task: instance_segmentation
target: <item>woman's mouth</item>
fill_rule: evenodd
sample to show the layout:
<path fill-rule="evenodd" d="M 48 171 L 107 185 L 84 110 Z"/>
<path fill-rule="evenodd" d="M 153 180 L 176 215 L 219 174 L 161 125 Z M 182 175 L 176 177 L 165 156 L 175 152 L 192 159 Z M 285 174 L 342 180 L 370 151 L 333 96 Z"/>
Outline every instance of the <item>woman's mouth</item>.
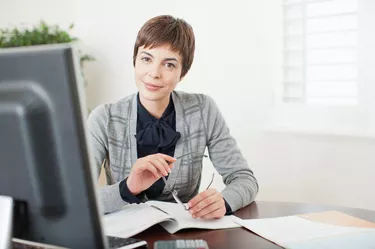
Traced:
<path fill-rule="evenodd" d="M 152 91 L 156 91 L 162 88 L 162 86 L 157 85 L 149 83 L 146 83 L 144 82 L 145 85 L 148 90 Z"/>

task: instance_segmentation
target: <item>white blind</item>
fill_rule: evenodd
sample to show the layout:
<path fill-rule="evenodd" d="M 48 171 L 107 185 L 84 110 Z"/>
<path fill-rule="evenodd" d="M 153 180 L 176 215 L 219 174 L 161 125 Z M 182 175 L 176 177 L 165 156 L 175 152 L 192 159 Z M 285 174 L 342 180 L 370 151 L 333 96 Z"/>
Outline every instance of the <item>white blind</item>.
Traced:
<path fill-rule="evenodd" d="M 337 105 L 356 105 L 358 101 L 358 38 L 359 34 L 358 11 L 358 0 L 284 0 L 284 87 L 283 96 L 284 102 L 294 102 L 310 104 Z"/>

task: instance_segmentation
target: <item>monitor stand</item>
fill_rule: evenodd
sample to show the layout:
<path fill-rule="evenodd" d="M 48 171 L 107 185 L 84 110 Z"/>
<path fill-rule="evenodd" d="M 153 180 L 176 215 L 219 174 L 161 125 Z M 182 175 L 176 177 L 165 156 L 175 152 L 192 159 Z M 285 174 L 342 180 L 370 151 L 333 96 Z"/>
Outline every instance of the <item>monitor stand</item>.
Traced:
<path fill-rule="evenodd" d="M 11 237 L 20 238 L 26 238 L 28 235 L 30 221 L 29 223 L 28 206 L 26 201 L 16 200 L 14 200 L 13 205 L 13 236 Z"/>

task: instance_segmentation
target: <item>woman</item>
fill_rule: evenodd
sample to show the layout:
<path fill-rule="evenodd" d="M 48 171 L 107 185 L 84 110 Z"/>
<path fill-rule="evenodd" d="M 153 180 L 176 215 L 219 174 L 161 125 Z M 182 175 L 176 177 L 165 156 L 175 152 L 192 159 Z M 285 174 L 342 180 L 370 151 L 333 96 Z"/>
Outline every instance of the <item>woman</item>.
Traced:
<path fill-rule="evenodd" d="M 196 218 L 208 219 L 219 218 L 249 204 L 254 200 L 258 190 L 257 181 L 238 148 L 215 103 L 210 97 L 202 94 L 190 94 L 173 90 L 188 72 L 193 62 L 195 46 L 195 38 L 191 26 L 183 20 L 166 15 L 155 17 L 145 23 L 139 32 L 135 44 L 133 58 L 136 84 L 139 92 L 112 104 L 98 106 L 90 115 L 88 123 L 93 145 L 95 159 L 98 170 L 106 158 L 105 170 L 108 185 L 100 189 L 100 197 L 104 206 L 104 212 L 110 212 L 120 208 L 129 203 L 138 203 L 151 199 L 163 201 L 175 201 L 171 190 L 176 190 L 180 199 L 188 204 L 191 215 Z M 210 159 L 227 186 L 221 193 L 212 188 L 198 194 L 202 169 L 202 159 L 207 146 Z"/>

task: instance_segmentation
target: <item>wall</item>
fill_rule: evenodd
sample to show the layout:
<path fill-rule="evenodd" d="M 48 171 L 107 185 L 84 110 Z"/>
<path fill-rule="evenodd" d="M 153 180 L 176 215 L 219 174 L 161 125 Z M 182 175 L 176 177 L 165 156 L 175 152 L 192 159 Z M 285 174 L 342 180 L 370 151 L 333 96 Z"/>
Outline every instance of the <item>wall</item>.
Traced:
<path fill-rule="evenodd" d="M 183 2 L 171 1 L 123 1 L 119 0 L 103 1 L 80 0 L 60 3 L 68 13 L 67 17 L 57 9 L 48 14 L 50 18 L 63 18 L 59 21 L 67 21 L 69 14 L 76 22 L 75 31 L 83 40 L 85 50 L 95 54 L 97 61 L 86 65 L 85 74 L 88 80 L 87 97 L 88 105 L 92 108 L 100 103 L 111 102 L 136 91 L 133 78 L 132 54 L 134 41 L 138 30 L 147 19 L 156 15 L 168 13 L 184 18 L 193 26 L 197 41 L 196 57 L 192 69 L 176 90 L 206 93 L 214 97 L 240 147 L 259 180 L 260 190 L 257 200 L 271 200 L 322 203 L 371 209 L 375 209 L 375 199 L 370 197 L 374 184 L 371 177 L 375 175 L 374 139 L 364 137 L 325 135 L 290 131 L 286 132 L 265 129 L 273 109 L 274 91 L 281 78 L 282 41 L 281 0 L 248 1 L 244 0 L 224 1 L 188 1 Z M 212 168 L 207 162 L 201 187 L 206 187 L 210 179 Z M 36 7 L 28 11 L 27 15 L 44 16 L 48 13 Z M 215 184 L 219 189 L 223 187 L 219 177 L 215 177 Z M 8 13 L 15 21 L 22 16 L 14 17 Z M 41 4 L 49 2 L 40 0 Z M 4 11 L 0 10 L 1 17 Z"/>
<path fill-rule="evenodd" d="M 61 27 L 66 29 L 70 23 L 74 22 L 76 14 L 74 4 L 74 0 L 68 0 L 64 1 L 60 0 L 55 1 L 39 0 L 28 1 L 22 0 L 14 0 L 10 1 L 4 0 L 0 0 L 0 28 L 11 28 L 15 26 L 31 27 L 33 25 L 38 23 L 42 20 L 48 21 L 50 23 L 61 25 Z"/>

